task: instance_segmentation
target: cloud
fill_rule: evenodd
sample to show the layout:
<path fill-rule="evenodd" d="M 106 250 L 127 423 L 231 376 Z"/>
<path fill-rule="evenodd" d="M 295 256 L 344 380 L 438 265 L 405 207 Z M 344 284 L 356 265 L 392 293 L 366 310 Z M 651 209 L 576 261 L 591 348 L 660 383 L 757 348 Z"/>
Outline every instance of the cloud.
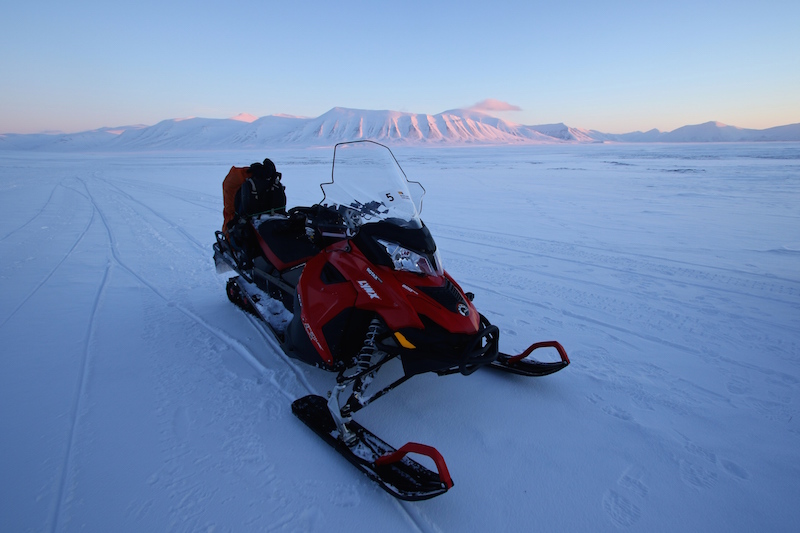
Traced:
<path fill-rule="evenodd" d="M 487 99 L 473 105 L 469 109 L 476 111 L 521 111 L 522 109 L 518 106 L 510 104 L 509 103 L 494 99 Z"/>

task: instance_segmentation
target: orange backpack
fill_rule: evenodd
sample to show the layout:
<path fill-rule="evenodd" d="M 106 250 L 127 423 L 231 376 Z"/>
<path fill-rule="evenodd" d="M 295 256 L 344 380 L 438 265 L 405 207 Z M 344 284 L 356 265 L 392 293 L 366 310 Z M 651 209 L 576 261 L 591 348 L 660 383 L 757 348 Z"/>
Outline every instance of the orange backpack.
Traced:
<path fill-rule="evenodd" d="M 241 186 L 251 175 L 250 167 L 237 167 L 233 166 L 224 180 L 222 185 L 223 193 L 224 210 L 223 208 L 224 221 L 222 230 L 227 237 L 228 231 L 229 224 L 235 219 L 235 200 Z"/>

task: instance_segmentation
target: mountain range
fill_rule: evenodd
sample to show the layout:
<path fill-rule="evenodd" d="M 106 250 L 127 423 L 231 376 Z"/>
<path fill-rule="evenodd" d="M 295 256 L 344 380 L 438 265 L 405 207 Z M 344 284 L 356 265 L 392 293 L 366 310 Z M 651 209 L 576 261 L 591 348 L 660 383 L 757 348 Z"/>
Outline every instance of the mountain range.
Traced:
<path fill-rule="evenodd" d="M 669 132 L 651 131 L 614 134 L 571 127 L 562 123 L 530 126 L 516 124 L 473 110 L 456 109 L 432 115 L 383 110 L 363 110 L 337 107 L 315 118 L 275 115 L 258 118 L 245 114 L 227 119 L 194 118 L 165 120 L 151 126 L 140 125 L 105 128 L 71 134 L 0 134 L 0 150 L 85 151 L 143 150 L 252 149 L 281 146 L 290 147 L 328 146 L 340 142 L 361 139 L 370 139 L 385 143 L 416 145 L 485 145 L 621 142 L 729 142 L 800 141 L 800 123 L 759 130 L 740 128 L 716 122 L 685 126 Z"/>

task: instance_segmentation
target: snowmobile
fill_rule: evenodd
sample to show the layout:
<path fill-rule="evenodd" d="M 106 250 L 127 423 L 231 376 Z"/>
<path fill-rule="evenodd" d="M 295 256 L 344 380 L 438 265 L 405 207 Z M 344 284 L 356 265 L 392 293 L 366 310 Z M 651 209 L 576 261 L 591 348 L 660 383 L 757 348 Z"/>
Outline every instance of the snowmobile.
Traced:
<path fill-rule="evenodd" d="M 499 352 L 499 331 L 473 305 L 474 294 L 464 291 L 444 269 L 434 239 L 420 217 L 424 187 L 408 179 L 389 148 L 369 140 L 338 143 L 334 148 L 331 181 L 321 184 L 323 199 L 316 205 L 246 217 L 247 229 L 255 242 L 246 255 L 226 232 L 217 231 L 213 257 L 219 273 L 236 271 L 227 283 L 227 295 L 233 303 L 264 321 L 289 357 L 338 374 L 327 398 L 311 394 L 293 401 L 292 412 L 330 445 L 392 495 L 405 500 L 420 500 L 438 496 L 454 486 L 443 457 L 435 448 L 412 442 L 395 449 L 355 421 L 352 415 L 415 375 L 425 373 L 469 375 L 483 367 L 529 376 L 545 376 L 569 365 L 567 353 L 557 341 L 538 342 L 517 356 Z M 542 347 L 557 351 L 559 360 L 545 362 L 532 359 L 530 353 Z M 426 456 L 435 464 L 436 472 L 406 456 L 410 453 Z M 389 379 L 380 375 L 392 365 Z"/>

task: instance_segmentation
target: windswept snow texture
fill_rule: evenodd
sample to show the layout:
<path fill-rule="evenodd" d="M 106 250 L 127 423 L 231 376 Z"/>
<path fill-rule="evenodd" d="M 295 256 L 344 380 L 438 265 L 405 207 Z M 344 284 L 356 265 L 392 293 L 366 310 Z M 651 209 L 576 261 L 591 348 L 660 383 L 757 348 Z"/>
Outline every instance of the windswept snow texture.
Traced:
<path fill-rule="evenodd" d="M 433 445 L 445 456 L 456 486 L 440 498 L 418 503 L 398 502 L 375 486 L 291 415 L 290 401 L 309 392 L 325 394 L 335 376 L 288 360 L 255 320 L 229 303 L 211 261 L 213 233 L 222 222 L 221 183 L 229 167 L 271 157 L 283 173 L 290 204 L 311 204 L 322 197 L 317 184 L 330 176 L 330 150 L 89 155 L 4 152 L 0 157 L 0 428 L 0 522 L 4 531 L 620 531 L 796 531 L 800 516 L 800 152 L 798 144 L 741 145 L 560 145 L 496 148 L 399 148 L 395 153 L 408 175 L 428 187 L 422 214 L 437 241 L 447 270 L 475 297 L 477 307 L 501 328 L 501 349 L 513 353 L 538 340 L 558 339 L 569 352 L 573 365 L 551 377 L 530 379 L 483 370 L 471 376 L 419 376 L 358 414 L 358 420 L 396 447 L 410 440 Z"/>

